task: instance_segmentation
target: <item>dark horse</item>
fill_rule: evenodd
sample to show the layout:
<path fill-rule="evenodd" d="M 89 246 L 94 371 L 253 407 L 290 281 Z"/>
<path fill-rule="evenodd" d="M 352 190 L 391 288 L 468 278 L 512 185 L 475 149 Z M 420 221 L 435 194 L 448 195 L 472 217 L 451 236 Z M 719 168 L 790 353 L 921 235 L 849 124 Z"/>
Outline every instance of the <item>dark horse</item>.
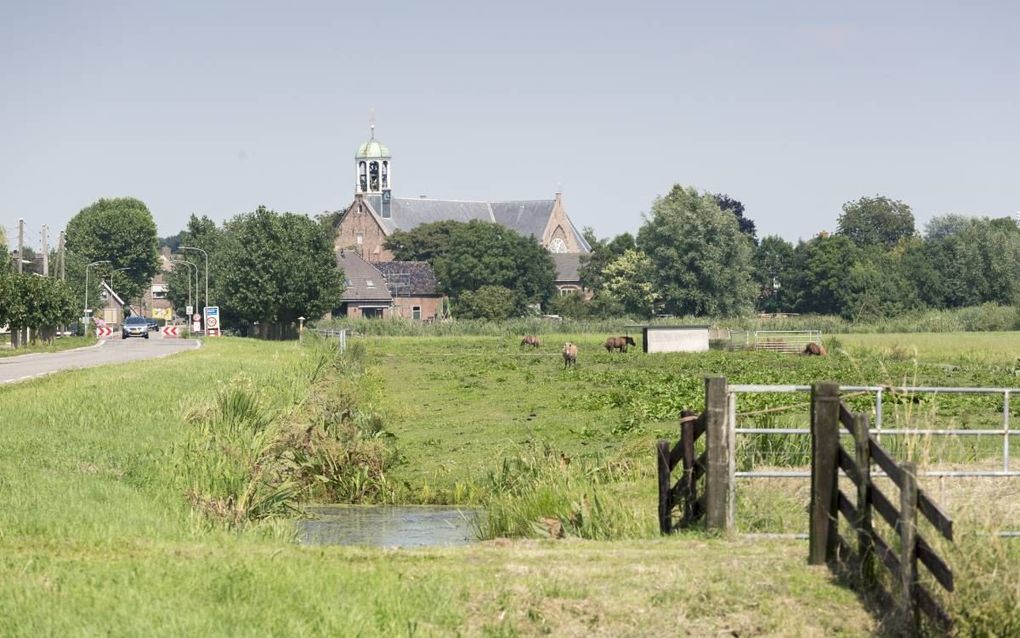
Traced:
<path fill-rule="evenodd" d="M 805 355 L 822 356 L 827 356 L 827 352 L 825 348 L 820 344 L 811 342 L 813 343 L 808 343 L 805 350 L 801 353 Z"/>
<path fill-rule="evenodd" d="M 612 352 L 615 349 L 626 354 L 628 346 L 636 346 L 635 340 L 629 336 L 619 336 L 617 337 L 610 337 L 605 341 L 604 346 L 608 352 Z"/>
<path fill-rule="evenodd" d="M 540 340 L 537 336 L 529 335 L 525 335 L 520 344 L 522 346 L 530 346 L 537 349 L 541 344 Z"/>

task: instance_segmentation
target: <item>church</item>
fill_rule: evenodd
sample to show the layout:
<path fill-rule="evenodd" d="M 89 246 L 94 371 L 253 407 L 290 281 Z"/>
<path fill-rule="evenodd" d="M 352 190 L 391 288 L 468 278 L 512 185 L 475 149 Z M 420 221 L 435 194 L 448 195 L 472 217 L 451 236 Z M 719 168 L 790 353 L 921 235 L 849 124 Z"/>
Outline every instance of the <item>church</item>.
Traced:
<path fill-rule="evenodd" d="M 582 290 L 577 271 L 580 255 L 591 249 L 566 213 L 560 192 L 548 200 L 470 201 L 434 199 L 426 197 L 404 198 L 393 196 L 393 162 L 389 149 L 375 138 L 373 125 L 370 139 L 359 147 L 355 155 L 355 198 L 344 211 L 337 226 L 335 248 L 338 254 L 353 252 L 371 263 L 394 261 L 394 255 L 384 247 L 385 239 L 396 230 L 410 230 L 421 224 L 450 220 L 466 222 L 473 220 L 497 223 L 526 236 L 533 237 L 552 254 L 557 270 L 556 284 L 561 294 Z"/>

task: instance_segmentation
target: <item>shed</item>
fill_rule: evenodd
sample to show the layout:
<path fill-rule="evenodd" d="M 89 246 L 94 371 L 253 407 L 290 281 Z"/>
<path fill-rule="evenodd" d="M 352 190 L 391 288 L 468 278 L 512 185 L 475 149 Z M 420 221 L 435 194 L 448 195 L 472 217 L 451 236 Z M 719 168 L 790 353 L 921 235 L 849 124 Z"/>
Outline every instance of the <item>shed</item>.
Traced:
<path fill-rule="evenodd" d="M 672 352 L 705 352 L 709 350 L 709 326 L 705 325 L 697 326 L 659 325 L 641 325 L 643 340 L 642 346 L 643 352 L 649 353 Z"/>

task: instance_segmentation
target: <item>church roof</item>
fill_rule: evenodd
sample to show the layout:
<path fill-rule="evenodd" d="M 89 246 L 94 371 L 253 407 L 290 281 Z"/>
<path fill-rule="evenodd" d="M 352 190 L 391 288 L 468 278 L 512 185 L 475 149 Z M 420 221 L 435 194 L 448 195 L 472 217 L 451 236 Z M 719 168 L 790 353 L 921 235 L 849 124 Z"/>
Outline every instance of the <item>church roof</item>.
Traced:
<path fill-rule="evenodd" d="M 408 231 L 422 224 L 449 220 L 464 222 L 475 220 L 497 223 L 513 230 L 526 237 L 532 236 L 541 242 L 556 200 L 530 200 L 495 202 L 448 200 L 425 198 L 391 198 L 390 217 L 385 219 L 379 214 L 382 209 L 380 195 L 367 195 L 363 198 L 372 208 L 387 235 L 398 229 Z M 572 223 L 570 228 L 579 244 L 588 252 L 591 248 Z"/>
<path fill-rule="evenodd" d="M 580 258 L 580 253 L 551 253 L 556 271 L 556 283 L 580 282 L 579 274 Z"/>

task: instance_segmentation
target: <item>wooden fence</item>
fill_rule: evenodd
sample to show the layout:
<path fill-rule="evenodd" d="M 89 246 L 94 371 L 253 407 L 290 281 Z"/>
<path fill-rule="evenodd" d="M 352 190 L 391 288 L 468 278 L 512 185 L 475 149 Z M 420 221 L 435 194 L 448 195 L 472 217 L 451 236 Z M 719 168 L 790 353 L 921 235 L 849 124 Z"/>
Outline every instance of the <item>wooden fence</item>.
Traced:
<path fill-rule="evenodd" d="M 911 462 L 896 463 L 869 432 L 867 415 L 851 413 L 840 400 L 838 384 L 820 382 L 812 387 L 812 480 L 809 538 L 809 563 L 814 564 L 857 563 L 864 588 L 884 593 L 883 598 L 892 599 L 901 618 L 914 627 L 918 627 L 920 611 L 945 631 L 951 627 L 951 619 L 929 590 L 919 580 L 919 566 L 925 567 L 939 586 L 952 593 L 955 587 L 953 571 L 918 531 L 918 514 L 931 523 L 936 533 L 951 541 L 953 537 L 953 521 L 917 484 L 917 466 Z M 899 489 L 899 509 L 872 480 L 871 468 L 874 462 Z M 873 525 L 873 511 L 877 511 L 899 538 L 897 551 L 876 532 Z M 892 598 L 881 588 L 876 570 L 876 556 L 890 572 L 895 586 Z M 857 542 L 856 550 L 838 534 L 840 514 L 854 530 Z M 838 486 L 839 469 L 854 484 L 857 493 L 853 502 Z M 840 444 L 840 423 L 854 438 L 854 453 L 852 457 Z"/>
<path fill-rule="evenodd" d="M 919 580 L 919 567 L 925 567 L 938 585 L 951 593 L 955 587 L 953 571 L 918 531 L 918 514 L 928 520 L 938 534 L 951 541 L 953 537 L 953 521 L 917 484 L 916 464 L 909 462 L 897 464 L 870 433 L 867 414 L 852 414 L 840 400 L 838 383 L 819 383 L 812 385 L 811 412 L 812 457 L 809 514 L 809 564 L 856 564 L 864 587 L 892 604 L 899 616 L 911 626 L 918 627 L 921 611 L 942 630 L 951 629 L 951 619 L 929 590 Z M 725 377 L 707 377 L 705 381 L 705 411 L 700 414 L 684 410 L 680 420 L 680 440 L 673 446 L 668 440 L 657 441 L 657 454 L 660 531 L 665 535 L 704 519 L 706 529 L 728 532 L 734 531 L 735 424 L 727 423 L 727 386 Z M 876 464 L 899 489 L 899 509 L 872 480 L 871 467 Z M 872 525 L 875 510 L 897 534 L 899 543 L 887 543 Z M 882 588 L 876 567 L 884 564 L 895 584 L 892 596 Z M 839 516 L 848 521 L 856 541 L 856 549 L 839 534 Z M 857 489 L 853 501 L 839 487 L 840 469 Z M 854 454 L 848 453 L 840 443 L 840 423 L 854 439 Z M 705 434 L 704 452 L 697 456 L 697 442 Z M 682 471 L 674 484 L 672 474 L 679 464 Z"/>

